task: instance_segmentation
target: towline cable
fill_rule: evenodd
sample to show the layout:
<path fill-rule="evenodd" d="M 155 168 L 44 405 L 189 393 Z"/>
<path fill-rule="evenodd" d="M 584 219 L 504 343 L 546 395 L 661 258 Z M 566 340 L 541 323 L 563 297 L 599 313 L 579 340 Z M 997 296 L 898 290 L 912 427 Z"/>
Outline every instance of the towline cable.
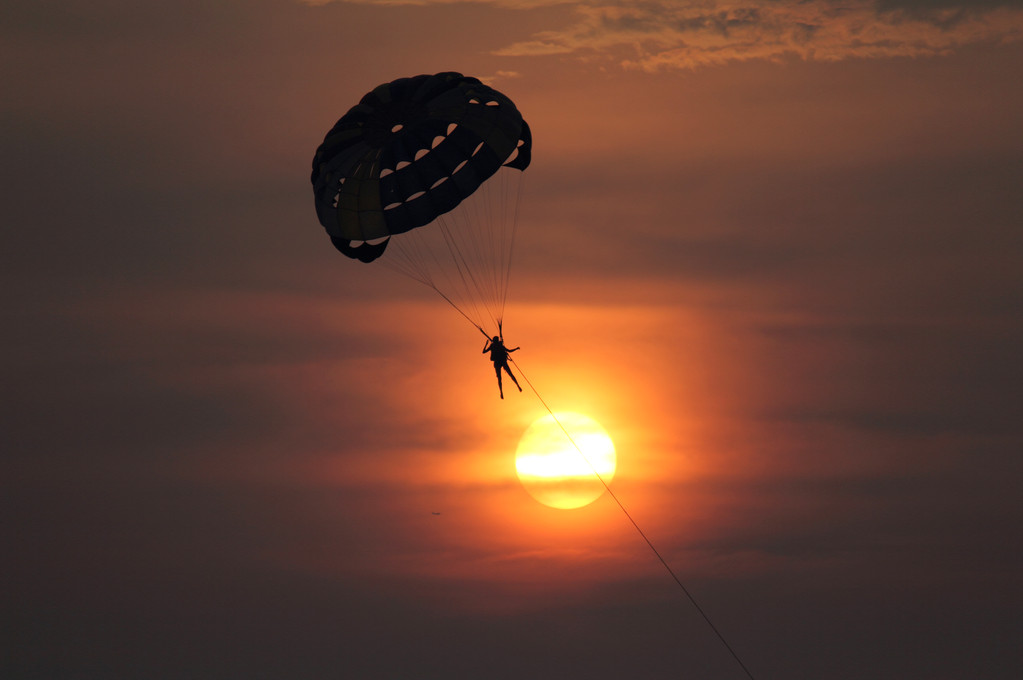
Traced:
<path fill-rule="evenodd" d="M 589 467 L 592 472 L 657 558 L 671 577 L 701 616 L 745 674 L 751 680 L 755 678 L 723 635 L 696 600 L 635 520 L 621 501 L 589 460 L 533 384 L 528 378 L 514 359 L 509 356 L 510 360 L 515 366 L 534 394 L 554 420 Z"/>
<path fill-rule="evenodd" d="M 744 673 L 749 680 L 755 680 L 753 675 L 721 632 L 655 546 L 608 484 L 599 473 L 534 385 L 515 360 L 508 354 L 508 360 L 518 369 L 520 374 L 536 397 L 551 416 L 590 469 L 593 474 L 620 509 L 688 600 L 700 615 Z M 478 322 L 469 315 L 453 300 L 436 286 L 429 278 L 411 277 L 427 285 L 440 295 L 449 305 L 457 311 L 489 341 L 491 337 Z M 498 338 L 503 339 L 503 311 L 499 311 L 496 316 L 492 316 L 498 327 Z"/>

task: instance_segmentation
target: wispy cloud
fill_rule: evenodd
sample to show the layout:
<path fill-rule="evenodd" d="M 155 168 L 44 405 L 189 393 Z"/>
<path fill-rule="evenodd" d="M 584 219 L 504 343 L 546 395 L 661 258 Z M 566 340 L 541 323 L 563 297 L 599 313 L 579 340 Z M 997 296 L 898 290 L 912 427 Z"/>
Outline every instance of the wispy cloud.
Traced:
<path fill-rule="evenodd" d="M 499 70 L 493 74 L 488 76 L 479 76 L 480 80 L 486 84 L 491 86 L 498 81 L 520 78 L 521 74 L 515 71 Z"/>
<path fill-rule="evenodd" d="M 1023 40 L 1023 7 L 1015 2 L 968 3 L 964 0 L 930 3 L 896 0 L 701 0 L 686 3 L 675 0 L 592 0 L 576 3 L 563 3 L 546 0 L 478 0 L 503 7 L 521 9 L 574 4 L 574 19 L 564 26 L 543 31 L 494 51 L 503 56 L 573 55 L 582 58 L 605 58 L 625 68 L 649 71 L 681 69 L 755 59 L 776 60 L 793 57 L 808 60 L 833 61 L 854 58 L 921 57 L 943 55 L 967 45 L 982 43 L 997 44 Z M 353 0 L 373 4 L 451 4 L 463 0 Z M 306 0 L 312 4 L 323 4 L 330 0 Z"/>
<path fill-rule="evenodd" d="M 712 0 L 698 3 L 636 2 L 616 6 L 597 4 L 578 7 L 578 22 L 562 29 L 543 32 L 528 40 L 498 50 L 505 55 L 609 53 L 616 56 L 623 67 L 652 71 L 757 59 L 775 60 L 792 56 L 808 60 L 834 61 L 851 58 L 915 57 L 945 54 L 972 43 L 1014 41 L 1023 37 L 1023 11 L 1002 7 L 983 11 L 952 7 L 929 10 L 905 8 L 882 9 L 872 0 L 856 0 L 839 4 L 828 0 L 780 3 L 769 0 Z"/>

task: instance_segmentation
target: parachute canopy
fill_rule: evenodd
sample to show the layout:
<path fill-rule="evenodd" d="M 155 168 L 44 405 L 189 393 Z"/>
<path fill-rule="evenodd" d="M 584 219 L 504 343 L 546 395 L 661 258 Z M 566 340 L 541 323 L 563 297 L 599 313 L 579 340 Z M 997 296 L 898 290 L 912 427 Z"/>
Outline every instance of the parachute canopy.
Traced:
<path fill-rule="evenodd" d="M 316 151 L 311 168 L 317 217 L 341 253 L 368 263 L 382 256 L 388 241 L 368 243 L 423 227 L 456 207 L 504 166 L 524 171 L 531 159 L 531 133 L 511 99 L 474 78 L 451 72 L 398 79 L 378 86 L 336 122 Z"/>
<path fill-rule="evenodd" d="M 368 263 L 376 262 L 432 288 L 488 337 L 483 325 L 495 324 L 500 333 L 508 286 L 516 229 L 521 177 L 531 158 L 531 131 L 514 104 L 507 96 L 473 78 L 453 72 L 399 79 L 376 87 L 334 125 L 316 151 L 312 166 L 312 180 L 317 215 L 335 247 L 348 257 Z"/>

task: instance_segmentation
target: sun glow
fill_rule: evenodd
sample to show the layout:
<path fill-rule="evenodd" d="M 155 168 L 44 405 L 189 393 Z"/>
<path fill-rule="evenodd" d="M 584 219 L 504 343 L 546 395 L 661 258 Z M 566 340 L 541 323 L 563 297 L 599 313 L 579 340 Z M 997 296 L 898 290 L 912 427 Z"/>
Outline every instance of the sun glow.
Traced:
<path fill-rule="evenodd" d="M 516 472 L 525 489 L 538 501 L 548 506 L 563 509 L 579 508 L 596 500 L 606 490 L 597 475 L 607 483 L 613 478 L 616 465 L 616 456 L 613 442 L 603 428 L 595 420 L 577 413 L 564 412 L 538 418 L 523 434 L 516 452 Z"/>

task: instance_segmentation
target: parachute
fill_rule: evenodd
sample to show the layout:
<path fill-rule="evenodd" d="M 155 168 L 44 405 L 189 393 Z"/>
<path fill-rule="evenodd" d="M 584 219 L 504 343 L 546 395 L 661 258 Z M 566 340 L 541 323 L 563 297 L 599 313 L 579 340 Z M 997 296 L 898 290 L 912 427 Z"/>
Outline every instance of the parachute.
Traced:
<path fill-rule="evenodd" d="M 514 241 L 519 179 L 531 161 L 531 133 L 511 99 L 473 78 L 452 72 L 398 79 L 378 86 L 337 121 L 315 153 L 311 176 L 318 219 L 339 252 L 365 263 L 381 263 L 434 289 L 489 338 L 483 327 L 488 314 L 500 333 Z M 523 378 L 673 579 L 748 676 L 752 675 L 685 586 L 566 430 L 545 400 L 520 370 Z"/>
<path fill-rule="evenodd" d="M 375 88 L 336 122 L 316 151 L 311 168 L 317 217 L 337 249 L 347 257 L 388 267 L 434 289 L 481 331 L 493 322 L 500 329 L 506 301 L 522 173 L 531 161 L 531 134 L 527 124 L 509 97 L 475 79 L 453 71 L 398 79 Z"/>

